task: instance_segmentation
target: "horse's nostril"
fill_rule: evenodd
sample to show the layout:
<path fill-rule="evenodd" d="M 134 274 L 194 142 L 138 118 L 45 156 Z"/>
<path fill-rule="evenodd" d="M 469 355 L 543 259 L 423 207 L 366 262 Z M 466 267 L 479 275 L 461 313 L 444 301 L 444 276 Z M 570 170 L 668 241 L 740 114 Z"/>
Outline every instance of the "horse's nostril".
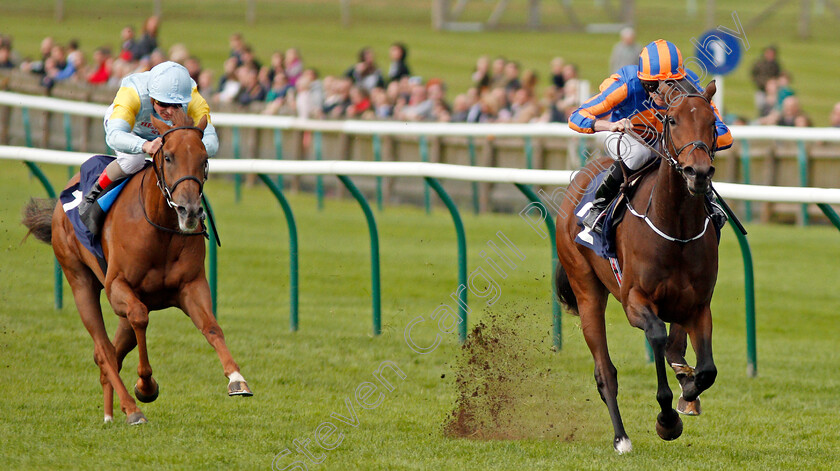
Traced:
<path fill-rule="evenodd" d="M 715 167 L 711 166 L 708 172 L 708 177 L 709 179 L 713 178 L 715 171 Z"/>
<path fill-rule="evenodd" d="M 695 177 L 696 175 L 696 171 L 693 167 L 689 166 L 684 168 L 684 173 L 689 177 Z"/>
<path fill-rule="evenodd" d="M 179 216 L 184 217 L 187 215 L 187 210 L 185 207 L 181 206 L 177 206 L 176 210 L 179 215 Z"/>

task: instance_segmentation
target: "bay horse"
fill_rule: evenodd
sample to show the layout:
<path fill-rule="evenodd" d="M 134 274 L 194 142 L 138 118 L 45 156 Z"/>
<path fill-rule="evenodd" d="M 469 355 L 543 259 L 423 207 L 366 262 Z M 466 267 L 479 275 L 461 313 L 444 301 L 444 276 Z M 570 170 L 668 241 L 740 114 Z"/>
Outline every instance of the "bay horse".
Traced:
<path fill-rule="evenodd" d="M 592 162 L 575 176 L 561 205 L 556 224 L 556 243 L 559 260 L 555 280 L 557 297 L 571 312 L 580 316 L 583 334 L 594 360 L 594 374 L 599 394 L 608 408 L 614 431 L 614 449 L 621 454 L 633 448 L 624 428 L 617 401 L 617 372 L 610 358 L 606 337 L 605 312 L 608 297 L 611 293 L 622 305 L 630 325 L 643 330 L 652 349 L 658 383 L 656 397 L 661 410 L 656 419 L 656 431 L 663 440 L 674 440 L 682 434 L 682 420 L 672 406 L 673 397 L 666 374 L 666 359 L 674 370 L 682 390 L 678 409 L 689 416 L 700 414 L 698 395 L 713 384 L 717 374 L 712 354 L 712 319 L 710 305 L 718 271 L 718 247 L 715 230 L 708 230 L 709 222 L 704 199 L 714 173 L 713 161 L 716 142 L 715 114 L 710 104 L 716 89 L 713 81 L 702 91 L 683 92 L 667 82 L 662 88 L 668 87 L 658 168 L 644 176 L 628 204 L 636 215 L 627 214 L 615 230 L 617 258 L 623 274 L 620 284 L 608 261 L 573 240 L 580 230 L 576 222 L 575 209 L 590 182 L 612 160 L 605 158 Z M 687 345 L 686 334 L 690 337 L 697 361 L 695 369 L 688 366 L 684 357 Z M 670 323 L 670 336 L 666 329 L 665 322 Z"/>
<path fill-rule="evenodd" d="M 53 207 L 32 200 L 24 210 L 24 223 L 38 239 L 51 244 L 71 288 L 79 314 L 94 343 L 94 359 L 100 370 L 100 382 L 103 390 L 105 423 L 113 420 L 113 394 L 115 390 L 128 424 L 146 423 L 147 419 L 128 392 L 119 375 L 125 356 L 137 346 L 139 356 L 138 377 L 134 390 L 137 401 L 153 402 L 160 392 L 149 363 L 146 339 L 149 311 L 177 307 L 186 313 L 216 351 L 229 381 L 228 392 L 232 397 L 253 395 L 226 345 L 223 333 L 212 313 L 211 295 L 205 272 L 205 243 L 203 238 L 201 197 L 208 172 L 208 156 L 201 139 L 207 123 L 206 116 L 197 125 L 183 111 L 173 117 L 171 126 L 153 117 L 152 121 L 162 138 L 162 145 L 148 166 L 128 182 L 108 213 L 101 232 L 101 242 L 107 264 L 105 273 L 93 254 L 81 245 L 60 201 Z M 108 339 L 99 299 L 102 288 L 119 319 L 113 342 Z M 68 182 L 67 189 L 79 181 L 78 173 Z"/>

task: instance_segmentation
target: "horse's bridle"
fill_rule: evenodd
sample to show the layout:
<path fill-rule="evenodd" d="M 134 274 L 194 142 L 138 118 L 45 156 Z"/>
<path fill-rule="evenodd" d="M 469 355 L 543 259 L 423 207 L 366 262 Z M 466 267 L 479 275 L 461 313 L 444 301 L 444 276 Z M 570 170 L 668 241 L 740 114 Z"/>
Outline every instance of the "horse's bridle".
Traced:
<path fill-rule="evenodd" d="M 193 126 L 172 127 L 161 135 L 161 145 L 153 157 L 153 165 L 157 179 L 157 184 L 163 195 L 168 205 L 174 209 L 178 209 L 178 205 L 172 200 L 172 194 L 175 190 L 177 186 L 185 181 L 195 181 L 199 186 L 199 195 L 203 197 L 203 185 L 207 178 L 209 165 L 205 160 L 204 181 L 203 181 L 192 175 L 185 176 L 179 179 L 170 187 L 167 185 L 162 161 L 158 163 L 158 155 L 162 155 L 166 140 L 166 136 L 174 131 L 183 130 L 193 130 L 197 131 L 203 136 L 204 131 L 200 128 Z"/>
<path fill-rule="evenodd" d="M 204 131 L 200 128 L 193 126 L 172 127 L 161 135 L 161 145 L 152 157 L 152 164 L 157 180 L 157 185 L 163 195 L 168 206 L 176 210 L 179 206 L 172 200 L 172 193 L 181 182 L 188 181 L 195 181 L 199 186 L 199 194 L 203 199 L 203 186 L 208 176 L 209 165 L 207 161 L 205 162 L 204 177 L 204 181 L 198 179 L 197 177 L 190 175 L 178 179 L 171 187 L 167 185 L 163 165 L 163 150 L 167 135 L 172 132 L 180 130 L 194 130 L 199 132 L 203 136 Z M 160 225 L 154 222 L 149 218 L 144 204 L 142 199 L 143 191 L 143 184 L 145 180 L 145 172 L 140 187 L 140 201 L 144 216 L 147 222 L 156 228 L 166 232 L 189 236 L 190 235 L 203 235 L 209 238 L 207 231 L 197 232 L 185 232 Z"/>
<path fill-rule="evenodd" d="M 698 139 L 687 143 L 681 147 L 677 148 L 673 141 L 670 126 L 674 118 L 666 113 L 661 117 L 663 124 L 662 146 L 665 154 L 659 153 L 660 157 L 664 158 L 675 170 L 685 177 L 684 170 L 682 166 L 677 159 L 689 147 L 691 147 L 690 153 L 698 149 L 705 151 L 713 162 L 715 158 L 715 149 L 717 138 L 717 127 L 714 125 L 714 133 L 712 145 L 711 147 L 703 141 Z M 700 94 L 681 94 L 680 99 L 692 97 L 698 97 L 710 104 L 710 100 L 705 96 Z"/>

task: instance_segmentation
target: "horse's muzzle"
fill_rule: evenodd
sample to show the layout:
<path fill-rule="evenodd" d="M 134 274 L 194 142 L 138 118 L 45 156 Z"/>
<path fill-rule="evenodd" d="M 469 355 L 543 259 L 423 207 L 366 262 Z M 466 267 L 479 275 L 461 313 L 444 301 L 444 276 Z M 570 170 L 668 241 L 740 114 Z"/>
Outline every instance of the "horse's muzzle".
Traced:
<path fill-rule="evenodd" d="M 687 182 L 689 191 L 694 195 L 702 195 L 708 192 L 715 170 L 714 166 L 708 166 L 705 168 L 700 168 L 692 166 L 687 166 L 683 168 L 683 174 Z"/>
<path fill-rule="evenodd" d="M 204 211 L 201 204 L 188 204 L 184 205 L 177 205 L 176 210 L 180 230 L 184 232 L 194 232 L 200 228 L 200 223 L 204 218 Z"/>

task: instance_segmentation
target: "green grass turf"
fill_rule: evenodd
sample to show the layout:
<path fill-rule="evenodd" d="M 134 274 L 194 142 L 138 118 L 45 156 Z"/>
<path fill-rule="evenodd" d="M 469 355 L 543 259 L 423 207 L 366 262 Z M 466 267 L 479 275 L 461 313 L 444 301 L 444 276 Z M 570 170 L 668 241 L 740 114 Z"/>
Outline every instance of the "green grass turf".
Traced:
<path fill-rule="evenodd" d="M 608 311 L 609 340 L 620 381 L 619 405 L 635 451 L 621 457 L 612 452 L 610 419 L 595 390 L 591 360 L 576 318 L 564 317 L 564 349 L 558 353 L 550 352 L 549 246 L 516 215 L 465 215 L 470 271 L 487 264 L 477 254 L 501 230 L 527 255 L 505 280 L 497 278 L 501 298 L 492 306 L 472 294 L 470 326 L 492 317 L 506 319 L 520 334 L 508 343 L 514 351 L 497 353 L 498 360 L 515 352 L 526 357 L 523 387 L 519 439 L 509 440 L 448 439 L 441 430 L 456 400 L 455 379 L 464 363 L 455 335 L 446 335 L 435 351 L 422 356 L 407 347 L 403 330 L 411 320 L 448 301 L 456 283 L 455 238 L 449 214 L 439 205 L 427 216 L 420 207 L 388 207 L 376 214 L 381 236 L 383 335 L 370 336 L 369 241 L 361 210 L 352 201 L 329 198 L 320 213 L 311 195 L 290 195 L 300 231 L 301 291 L 300 332 L 288 332 L 288 249 L 282 212 L 264 187 L 246 188 L 241 203 L 233 203 L 233 186 L 218 177 L 207 184 L 224 245 L 220 252 L 219 312 L 228 344 L 256 396 L 246 400 L 225 395 L 226 382 L 215 354 L 189 320 L 174 310 L 152 313 L 149 331 L 150 360 L 162 391 L 158 401 L 141 406 L 151 423 L 129 428 L 118 411 L 113 424 L 103 424 L 101 391 L 90 342 L 68 293 L 62 310 L 53 310 L 51 248 L 32 239 L 20 244 L 26 230 L 19 223 L 19 210 L 29 196 L 44 192 L 21 163 L 2 161 L 0 165 L 0 444 L 5 469 L 268 469 L 277 453 L 294 447 L 294 440 L 314 439 L 318 424 L 331 420 L 343 436 L 339 447 L 325 452 L 310 444 L 325 461 L 308 469 L 833 469 L 840 460 L 840 419 L 836 413 L 838 378 L 830 372 L 837 361 L 837 230 L 826 227 L 748 226 L 756 267 L 759 377 L 746 378 L 742 262 L 734 235 L 725 233 L 721 245 L 721 267 L 713 307 L 715 323 L 714 351 L 719 373 L 716 384 L 703 395 L 703 416 L 685 419 L 685 434 L 675 442 L 662 442 L 653 430 L 656 413 L 654 367 L 645 360 L 643 333 L 630 327 L 614 301 Z M 406 374 L 374 409 L 364 410 L 355 402 L 354 392 L 383 361 L 392 361 Z M 352 400 L 359 424 L 355 428 L 330 418 L 331 413 L 347 415 L 345 398 Z M 129 387 L 136 379 L 137 355 L 131 353 L 121 376 Z M 413 332 L 417 342 L 432 342 L 436 331 L 426 323 Z M 56 186 L 67 179 L 65 167 L 44 166 Z M 112 334 L 117 319 L 106 305 L 105 320 Z M 293 461 L 291 455 L 278 462 L 280 469 Z"/>
<path fill-rule="evenodd" d="M 240 31 L 265 63 L 273 51 L 298 46 L 307 66 L 316 67 L 323 74 L 340 74 L 352 64 L 360 47 L 373 46 L 382 68 L 387 68 L 387 47 L 396 40 L 409 44 L 409 62 L 413 72 L 427 78 L 435 76 L 444 78 L 450 86 L 450 98 L 469 87 L 469 76 L 478 55 L 500 55 L 521 61 L 522 67 L 535 69 L 541 77 L 540 88 L 547 84 L 550 60 L 557 55 L 579 65 L 581 76 L 591 82 L 593 92 L 607 74 L 608 56 L 618 35 L 545 32 L 438 32 L 431 30 L 430 1 L 370 0 L 351 2 L 352 25 L 342 28 L 338 0 L 285 0 L 281 2 L 256 1 L 257 22 L 251 26 L 245 23 L 246 2 L 215 0 L 188 0 L 162 3 L 163 15 L 159 43 L 165 48 L 182 42 L 208 67 L 220 74 L 230 34 Z M 808 39 L 800 39 L 797 34 L 801 2 L 790 1 L 774 10 L 763 22 L 752 23 L 766 7 L 765 2 L 734 0 L 716 3 L 715 24 L 735 29 L 734 13 L 746 31 L 749 49 L 742 52 L 741 66 L 726 78 L 725 112 L 752 118 L 755 114 L 749 70 L 765 45 L 778 44 L 781 63 L 793 76 L 792 86 L 815 125 L 827 125 L 829 112 L 840 94 L 825 78 L 840 75 L 840 63 L 836 59 L 837 28 L 840 23 L 829 8 L 821 9 L 816 1 Z M 151 14 L 153 2 L 142 0 L 109 1 L 99 0 L 64 0 L 66 20 L 56 23 L 54 2 L 0 0 L 3 19 L 0 32 L 14 35 L 16 48 L 22 55 L 36 57 L 40 40 L 50 34 L 63 43 L 75 37 L 88 54 L 102 44 L 118 51 L 120 29 L 129 23 L 139 29 L 145 17 Z M 652 0 L 636 2 L 637 33 L 640 45 L 661 37 L 677 43 L 686 58 L 695 54 L 691 39 L 699 37 L 706 29 L 705 1 L 697 1 L 699 12 L 692 17 L 687 11 L 687 2 Z M 577 14 L 584 23 L 606 23 L 611 20 L 595 2 L 573 2 Z M 473 0 L 468 2 L 463 21 L 485 21 L 497 2 Z M 543 25 L 569 25 L 559 2 L 543 1 Z M 527 10 L 525 0 L 513 0 L 501 21 L 508 24 L 524 24 Z"/>

